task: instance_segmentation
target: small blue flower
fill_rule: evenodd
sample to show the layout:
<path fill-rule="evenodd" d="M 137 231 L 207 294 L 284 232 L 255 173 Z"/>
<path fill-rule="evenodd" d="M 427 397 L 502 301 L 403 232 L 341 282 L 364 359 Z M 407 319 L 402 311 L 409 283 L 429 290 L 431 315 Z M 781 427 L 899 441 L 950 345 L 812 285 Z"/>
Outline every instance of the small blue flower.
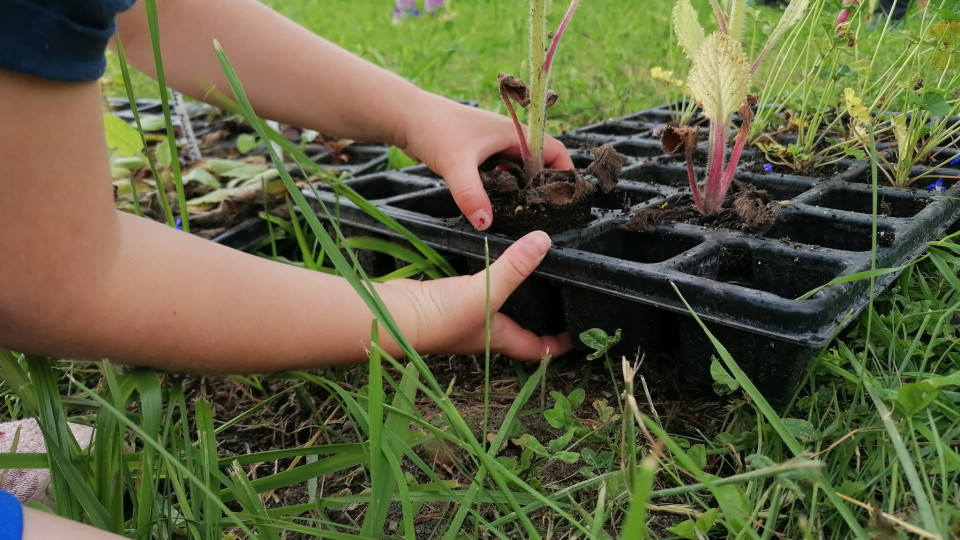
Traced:
<path fill-rule="evenodd" d="M 764 171 L 768 173 L 773 173 L 773 165 L 769 163 L 765 163 L 763 166 Z"/>
<path fill-rule="evenodd" d="M 939 178 L 936 182 L 926 187 L 926 189 L 931 191 L 942 192 L 947 190 L 943 185 L 943 178 Z"/>
<path fill-rule="evenodd" d="M 178 217 L 175 221 L 175 228 L 178 230 L 183 231 L 183 226 L 182 219 Z"/>
<path fill-rule="evenodd" d="M 960 165 L 960 154 L 958 154 L 948 163 L 952 166 L 955 166 Z"/>

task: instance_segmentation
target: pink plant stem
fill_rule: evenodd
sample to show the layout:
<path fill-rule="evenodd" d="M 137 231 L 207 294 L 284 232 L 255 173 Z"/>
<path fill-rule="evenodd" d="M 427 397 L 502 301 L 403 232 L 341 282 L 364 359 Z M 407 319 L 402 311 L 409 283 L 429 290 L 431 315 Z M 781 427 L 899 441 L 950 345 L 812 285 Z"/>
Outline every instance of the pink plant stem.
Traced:
<path fill-rule="evenodd" d="M 710 161 L 710 168 L 706 182 L 704 195 L 703 206 L 698 208 L 702 214 L 707 215 L 719 208 L 722 203 L 726 189 L 722 187 L 722 177 L 724 169 L 725 153 L 725 139 L 727 122 L 711 121 L 711 135 L 710 139 L 713 145 Z"/>
<path fill-rule="evenodd" d="M 726 18 L 717 0 L 710 0 L 714 13 L 716 19 L 718 23 L 718 28 L 721 32 L 725 33 L 729 33 L 727 26 Z"/>
<path fill-rule="evenodd" d="M 517 134 L 520 148 L 521 156 L 525 166 L 531 161 L 531 152 L 520 122 L 516 114 L 515 109 L 509 97 L 502 92 L 501 93 L 501 97 L 505 104 L 515 127 Z"/>
<path fill-rule="evenodd" d="M 543 74 L 549 74 L 554 56 L 562 36 L 572 17 L 579 4 L 580 0 L 572 0 L 551 42 L 544 62 L 543 69 Z"/>
<path fill-rule="evenodd" d="M 688 176 L 693 200 L 695 207 L 702 212 L 703 205 L 701 193 L 698 184 L 696 173 L 694 169 L 693 156 L 694 145 L 685 144 L 685 153 Z"/>
<path fill-rule="evenodd" d="M 722 201 L 732 182 L 736 169 L 747 139 L 752 118 L 752 112 L 749 107 L 743 107 L 741 114 L 743 118 L 743 122 L 738 133 L 733 150 L 732 149 L 730 160 L 726 167 L 721 180 L 721 191 L 719 196 Z"/>

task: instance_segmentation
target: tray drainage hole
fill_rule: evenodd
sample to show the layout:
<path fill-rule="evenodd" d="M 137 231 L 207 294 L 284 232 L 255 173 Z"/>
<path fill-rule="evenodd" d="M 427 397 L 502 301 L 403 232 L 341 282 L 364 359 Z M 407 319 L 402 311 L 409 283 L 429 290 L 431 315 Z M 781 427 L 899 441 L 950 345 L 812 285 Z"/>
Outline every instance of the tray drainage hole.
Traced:
<path fill-rule="evenodd" d="M 576 247 L 587 252 L 644 264 L 654 264 L 666 261 L 698 245 L 703 241 L 701 237 L 678 233 L 674 231 L 660 229 L 652 233 L 641 233 L 615 229 L 596 236 L 584 244 Z"/>
<path fill-rule="evenodd" d="M 786 299 L 794 299 L 817 287 L 824 285 L 840 275 L 845 268 L 845 264 L 839 260 L 757 249 L 744 245 L 723 245 L 713 251 L 706 257 L 681 270 L 689 274 L 729 284 L 770 293 Z"/>
<path fill-rule="evenodd" d="M 426 187 L 392 178 L 387 176 L 375 176 L 347 182 L 345 184 L 357 191 L 364 199 L 372 200 L 383 199 L 424 190 Z"/>
<path fill-rule="evenodd" d="M 786 216 L 765 234 L 767 238 L 778 239 L 786 243 L 796 243 L 833 249 L 856 252 L 869 251 L 872 243 L 870 223 L 858 221 L 844 221 L 835 216 L 824 216 L 812 214 L 793 214 Z M 896 233 L 890 226 L 878 224 L 878 247 L 892 246 L 896 239 Z"/>
<path fill-rule="evenodd" d="M 847 189 L 835 189 L 826 192 L 810 204 L 820 207 L 866 214 L 872 214 L 872 194 L 866 191 Z M 878 202 L 878 214 L 896 218 L 906 218 L 913 217 L 925 208 L 933 200 L 925 197 L 918 197 L 908 194 L 881 193 Z"/>
<path fill-rule="evenodd" d="M 460 217 L 461 213 L 448 189 L 434 191 L 434 192 L 396 201 L 389 203 L 390 206 L 429 216 L 436 218 L 444 219 Z"/>

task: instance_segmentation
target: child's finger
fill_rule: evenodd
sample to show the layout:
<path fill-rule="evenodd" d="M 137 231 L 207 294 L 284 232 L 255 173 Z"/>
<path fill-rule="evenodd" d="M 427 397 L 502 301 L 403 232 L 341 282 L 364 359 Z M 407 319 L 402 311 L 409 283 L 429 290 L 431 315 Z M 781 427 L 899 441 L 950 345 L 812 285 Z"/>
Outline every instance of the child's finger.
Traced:
<path fill-rule="evenodd" d="M 559 356 L 569 351 L 573 347 L 567 333 L 550 336 L 539 336 L 523 328 L 517 323 L 503 314 L 498 314 L 491 322 L 491 349 L 496 352 L 510 357 L 517 360 L 528 361 L 540 361 L 547 352 L 553 356 Z"/>
<path fill-rule="evenodd" d="M 476 230 L 484 230 L 488 229 L 492 222 L 492 207 L 488 196 L 483 188 L 476 165 L 469 166 L 469 160 L 458 160 L 464 164 L 445 174 L 444 178 L 457 205 Z"/>
<path fill-rule="evenodd" d="M 536 268 L 546 254 L 551 245 L 550 237 L 542 231 L 533 231 L 515 242 L 495 261 L 490 266 L 490 301 L 492 310 L 498 310 L 510 295 Z"/>
<path fill-rule="evenodd" d="M 551 137 L 546 137 L 544 143 L 545 163 L 547 167 L 559 170 L 566 170 L 574 168 L 574 165 L 565 146 L 558 140 Z"/>

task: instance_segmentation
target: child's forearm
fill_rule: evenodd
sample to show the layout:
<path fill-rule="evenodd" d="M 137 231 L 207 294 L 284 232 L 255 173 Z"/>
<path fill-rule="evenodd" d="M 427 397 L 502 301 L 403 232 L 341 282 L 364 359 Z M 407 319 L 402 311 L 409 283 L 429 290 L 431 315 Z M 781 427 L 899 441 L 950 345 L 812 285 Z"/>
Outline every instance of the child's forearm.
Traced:
<path fill-rule="evenodd" d="M 157 0 L 164 69 L 169 85 L 198 99 L 209 98 L 210 85 L 223 93 L 231 94 L 213 47 L 213 40 L 217 39 L 230 59 L 253 105 L 262 117 L 318 130 L 328 134 L 363 140 L 385 142 L 404 147 L 406 115 L 417 111 L 416 102 L 430 98 L 428 94 L 400 77 L 368 62 L 311 33 L 254 0 Z M 130 62 L 150 75 L 154 74 L 154 61 L 143 0 L 118 18 L 119 34 Z"/>

